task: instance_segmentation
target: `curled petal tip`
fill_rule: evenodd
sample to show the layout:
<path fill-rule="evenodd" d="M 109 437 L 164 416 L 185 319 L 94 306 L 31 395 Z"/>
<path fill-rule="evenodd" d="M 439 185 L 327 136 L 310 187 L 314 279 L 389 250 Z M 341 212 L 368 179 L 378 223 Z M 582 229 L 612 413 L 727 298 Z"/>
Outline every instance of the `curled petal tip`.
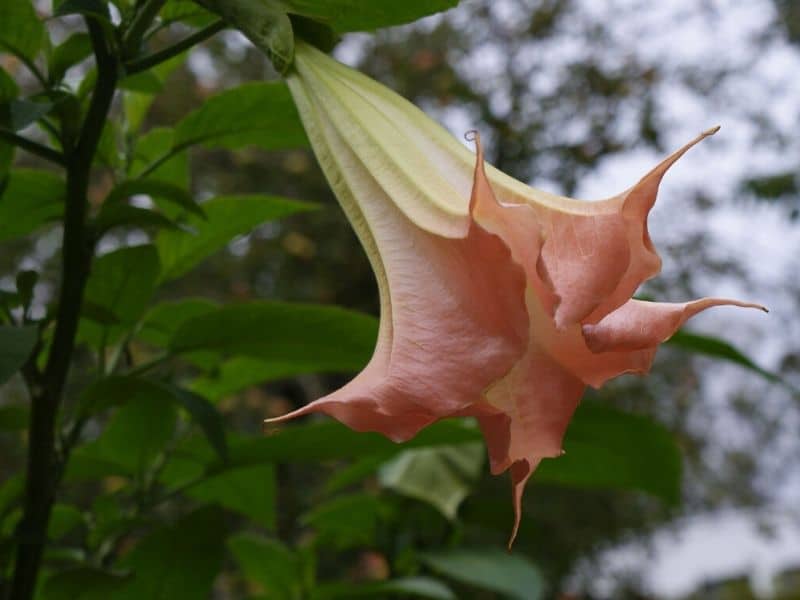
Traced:
<path fill-rule="evenodd" d="M 464 135 L 465 140 L 469 142 L 478 141 L 476 142 L 480 143 L 480 134 L 478 131 L 473 129 L 466 132 Z"/>

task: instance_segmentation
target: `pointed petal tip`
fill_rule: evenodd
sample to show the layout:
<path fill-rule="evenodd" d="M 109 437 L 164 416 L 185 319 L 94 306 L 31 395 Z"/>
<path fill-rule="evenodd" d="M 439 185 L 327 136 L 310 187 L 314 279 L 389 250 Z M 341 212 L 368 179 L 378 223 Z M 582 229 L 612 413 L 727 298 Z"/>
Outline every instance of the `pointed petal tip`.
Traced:
<path fill-rule="evenodd" d="M 706 137 L 711 136 L 715 134 L 719 131 L 721 127 L 720 125 L 716 125 L 716 126 L 706 130 L 702 133 L 702 137 Z"/>

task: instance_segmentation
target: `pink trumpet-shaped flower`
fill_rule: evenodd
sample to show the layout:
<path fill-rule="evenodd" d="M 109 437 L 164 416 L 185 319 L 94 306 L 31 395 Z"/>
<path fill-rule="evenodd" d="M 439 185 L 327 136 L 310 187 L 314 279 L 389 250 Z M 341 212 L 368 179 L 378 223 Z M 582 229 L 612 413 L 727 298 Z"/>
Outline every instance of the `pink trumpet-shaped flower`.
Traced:
<path fill-rule="evenodd" d="M 713 297 L 680 304 L 653 303 L 630 299 L 639 285 L 659 272 L 661 263 L 648 234 L 647 219 L 663 175 L 690 147 L 717 130 L 709 130 L 664 160 L 627 191 L 605 201 L 585 202 L 552 195 L 529 187 L 484 164 L 480 141 L 476 134 L 477 157 L 413 105 L 376 82 L 301 43 L 288 82 L 313 148 L 329 181 L 368 254 L 380 287 L 381 325 L 373 357 L 363 371 L 344 387 L 272 422 L 323 411 L 358 431 L 377 431 L 398 442 L 409 439 L 429 423 L 450 416 L 477 416 L 487 444 L 493 474 L 511 470 L 515 519 L 511 542 L 519 526 L 523 486 L 542 458 L 560 456 L 563 435 L 586 386 L 599 387 L 608 379 L 624 373 L 647 373 L 658 347 L 692 316 L 709 307 L 726 304 L 762 308 L 758 305 Z"/>

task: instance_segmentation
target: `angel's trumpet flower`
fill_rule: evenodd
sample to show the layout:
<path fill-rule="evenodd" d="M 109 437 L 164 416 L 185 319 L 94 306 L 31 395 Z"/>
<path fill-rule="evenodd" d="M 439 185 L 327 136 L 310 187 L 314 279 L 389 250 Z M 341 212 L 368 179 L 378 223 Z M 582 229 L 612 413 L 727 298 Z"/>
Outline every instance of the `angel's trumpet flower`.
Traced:
<path fill-rule="evenodd" d="M 717 130 L 707 131 L 660 163 L 629 190 L 604 201 L 588 202 L 557 196 L 526 186 L 484 163 L 479 137 L 475 136 L 477 157 L 416 107 L 383 86 L 306 45 L 299 44 L 288 83 L 319 162 L 368 255 L 379 284 L 382 312 L 375 354 L 363 371 L 344 387 L 273 422 L 321 411 L 360 431 L 377 431 L 398 442 L 411 438 L 423 427 L 443 417 L 470 415 L 478 419 L 488 446 L 492 473 L 510 469 L 516 518 L 511 539 L 517 534 L 523 486 L 542 458 L 560 456 L 563 435 L 586 385 L 598 387 L 613 376 L 649 371 L 658 345 L 670 337 L 690 316 L 715 305 L 760 306 L 726 299 L 708 298 L 680 304 L 653 303 L 630 299 L 640 284 L 660 271 L 660 260 L 649 237 L 646 221 L 665 171 L 692 146 Z"/>

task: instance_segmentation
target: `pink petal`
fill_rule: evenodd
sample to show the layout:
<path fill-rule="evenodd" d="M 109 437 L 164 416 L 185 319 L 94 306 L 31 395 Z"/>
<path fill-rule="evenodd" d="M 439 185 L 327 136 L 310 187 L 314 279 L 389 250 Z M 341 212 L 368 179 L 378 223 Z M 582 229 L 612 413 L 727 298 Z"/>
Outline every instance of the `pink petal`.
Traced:
<path fill-rule="evenodd" d="M 608 315 L 595 325 L 589 324 L 583 326 L 582 331 L 588 347 L 593 353 L 622 352 L 633 352 L 654 347 L 670 338 L 689 318 L 706 309 L 714 306 L 731 305 L 741 307 L 757 308 L 766 311 L 762 305 L 721 298 L 705 298 L 685 303 L 661 303 L 630 300 L 621 307 Z"/>

